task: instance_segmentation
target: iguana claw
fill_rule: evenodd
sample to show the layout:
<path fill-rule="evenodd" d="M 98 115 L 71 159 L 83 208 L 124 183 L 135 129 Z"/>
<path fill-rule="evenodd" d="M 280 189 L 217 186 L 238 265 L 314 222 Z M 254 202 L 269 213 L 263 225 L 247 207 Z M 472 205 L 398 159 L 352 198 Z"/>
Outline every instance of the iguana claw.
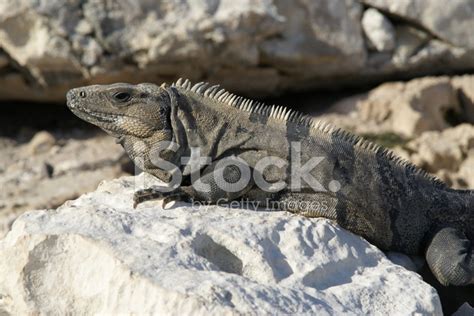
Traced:
<path fill-rule="evenodd" d="M 149 188 L 147 189 L 142 189 L 135 192 L 133 198 L 133 208 L 135 208 L 141 203 L 146 201 L 158 199 L 162 199 L 163 201 L 162 207 L 165 208 L 167 204 L 173 201 L 177 201 L 188 202 L 190 201 L 188 194 L 183 191 L 179 188 L 175 189 L 174 191 L 168 192 L 164 192 L 160 190 L 153 188 Z"/>

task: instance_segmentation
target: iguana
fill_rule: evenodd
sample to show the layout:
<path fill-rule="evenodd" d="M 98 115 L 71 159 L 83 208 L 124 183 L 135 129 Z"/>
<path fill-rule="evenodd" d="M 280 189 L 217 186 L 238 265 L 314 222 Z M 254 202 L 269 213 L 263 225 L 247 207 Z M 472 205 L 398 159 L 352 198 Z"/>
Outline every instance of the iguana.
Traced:
<path fill-rule="evenodd" d="M 159 86 L 148 83 L 134 85 L 122 83 L 107 85 L 94 85 L 72 89 L 67 93 L 68 107 L 77 116 L 101 128 L 116 138 L 134 162 L 143 170 L 166 182 L 170 182 L 176 177 L 179 187 L 167 192 L 154 188 L 141 190 L 135 193 L 135 203 L 157 198 L 186 201 L 193 200 L 215 203 L 222 199 L 231 200 L 244 199 L 277 203 L 280 209 L 310 217 L 323 217 L 333 220 L 346 229 L 365 238 L 379 248 L 411 254 L 424 254 L 434 275 L 444 285 L 474 285 L 474 191 L 452 189 L 439 180 L 380 146 L 294 111 L 278 106 L 268 106 L 233 94 L 202 82 L 192 85 L 190 81 L 181 79 L 172 84 Z M 202 157 L 210 157 L 209 164 L 192 168 L 181 163 L 181 157 L 190 157 L 197 147 Z M 245 163 L 253 173 L 252 182 L 241 182 L 245 169 L 239 167 L 238 163 Z M 269 157 L 276 157 L 274 164 L 269 164 Z M 234 161 L 234 165 L 222 162 Z M 174 170 L 164 167 L 175 166 Z"/>

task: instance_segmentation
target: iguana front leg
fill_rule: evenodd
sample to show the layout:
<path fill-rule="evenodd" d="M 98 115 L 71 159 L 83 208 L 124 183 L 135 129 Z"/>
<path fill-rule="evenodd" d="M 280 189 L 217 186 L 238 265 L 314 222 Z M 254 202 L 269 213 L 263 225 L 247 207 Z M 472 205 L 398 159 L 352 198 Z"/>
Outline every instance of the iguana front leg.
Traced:
<path fill-rule="evenodd" d="M 236 199 L 240 197 L 254 186 L 254 183 L 249 175 L 243 175 L 237 164 L 228 164 L 224 167 L 220 167 L 217 161 L 205 168 L 203 174 L 196 182 L 189 186 L 181 186 L 170 192 L 164 192 L 158 188 L 150 188 L 139 190 L 134 194 L 134 208 L 139 204 L 146 201 L 157 199 L 163 199 L 164 205 L 172 201 L 180 201 L 187 202 L 198 201 L 213 204 L 220 202 L 228 201 Z M 244 184 L 240 183 L 242 178 L 244 178 Z"/>
<path fill-rule="evenodd" d="M 133 208 L 135 208 L 141 203 L 152 200 L 161 199 L 163 200 L 163 207 L 165 207 L 169 202 L 174 201 L 191 202 L 192 198 L 191 197 L 193 192 L 191 185 L 186 187 L 179 187 L 174 190 L 169 192 L 165 192 L 155 187 L 144 189 L 138 190 L 134 193 L 133 200 Z"/>
<path fill-rule="evenodd" d="M 474 284 L 474 255 L 473 242 L 467 238 L 463 232 L 454 228 L 448 227 L 442 229 L 434 235 L 426 251 L 426 260 L 431 270 L 440 283 L 446 286 L 451 285 L 458 286 Z"/>

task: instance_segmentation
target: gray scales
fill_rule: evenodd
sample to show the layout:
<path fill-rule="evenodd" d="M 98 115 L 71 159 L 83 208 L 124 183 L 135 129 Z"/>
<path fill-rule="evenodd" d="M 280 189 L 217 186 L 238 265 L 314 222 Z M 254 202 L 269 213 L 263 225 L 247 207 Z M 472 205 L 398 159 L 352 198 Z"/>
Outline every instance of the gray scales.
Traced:
<path fill-rule="evenodd" d="M 196 200 L 211 203 L 224 199 L 228 200 L 245 199 L 257 202 L 277 202 L 281 209 L 309 217 L 323 217 L 333 220 L 346 229 L 361 236 L 383 250 L 391 250 L 411 254 L 424 254 L 433 273 L 443 285 L 474 285 L 474 191 L 452 189 L 439 180 L 406 161 L 396 156 L 390 151 L 347 132 L 283 107 L 270 106 L 237 96 L 219 88 L 202 82 L 192 85 L 189 80 L 180 80 L 170 85 L 159 86 L 148 83 L 133 85 L 123 83 L 87 86 L 70 90 L 67 95 L 68 106 L 74 114 L 86 121 L 98 126 L 115 137 L 138 167 L 166 182 L 173 180 L 174 174 L 154 161 L 152 151 L 158 148 L 160 158 L 178 168 L 182 173 L 181 185 L 168 193 L 153 187 L 136 192 L 134 198 L 136 204 L 152 199 L 177 200 L 185 201 Z M 310 173 L 326 190 L 315 190 L 303 180 L 301 190 L 295 190 L 291 183 L 291 164 L 295 164 L 291 144 L 300 143 L 301 165 L 315 157 L 324 157 Z M 226 160 L 245 161 L 251 170 L 269 183 L 284 181 L 290 185 L 277 191 L 263 189 L 252 180 L 244 188 L 232 189 L 232 183 L 238 183 L 241 176 L 241 169 L 218 163 Z M 211 157 L 211 164 L 202 167 L 197 182 L 208 186 L 193 185 L 197 171 L 182 166 L 180 157 L 190 157 L 192 147 L 199 147 L 201 156 Z M 256 164 L 266 157 L 278 157 L 287 164 L 259 169 Z M 228 186 L 224 188 L 214 175 L 219 171 Z M 162 147 L 163 142 L 175 142 L 179 147 Z"/>

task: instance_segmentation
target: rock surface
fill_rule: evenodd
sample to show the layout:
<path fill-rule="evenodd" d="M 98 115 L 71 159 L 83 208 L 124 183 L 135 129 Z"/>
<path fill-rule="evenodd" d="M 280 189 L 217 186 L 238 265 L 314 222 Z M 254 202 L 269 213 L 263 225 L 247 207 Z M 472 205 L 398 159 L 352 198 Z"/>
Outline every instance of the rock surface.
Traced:
<path fill-rule="evenodd" d="M 474 123 L 470 115 L 474 112 L 474 75 L 469 75 L 450 77 L 443 76 L 437 77 L 426 77 L 405 82 L 387 82 L 364 94 L 344 99 L 333 105 L 329 112 L 321 117 L 358 134 L 369 134 L 394 133 L 407 138 L 413 138 L 427 131 L 441 131 L 454 125 L 464 122 Z"/>
<path fill-rule="evenodd" d="M 27 212 L 16 221 L 11 232 L 0 243 L 0 311 L 13 314 L 58 313 L 102 314 L 135 313 L 214 315 L 231 314 L 309 314 L 328 315 L 345 313 L 366 314 L 418 314 L 441 315 L 441 306 L 435 290 L 421 280 L 418 275 L 388 260 L 383 253 L 360 238 L 323 219 L 308 219 L 281 212 L 268 212 L 211 206 L 192 207 L 184 204 L 163 211 L 159 202 L 146 202 L 133 211 L 131 207 L 133 190 L 152 180 L 144 174 L 103 183 L 96 192 L 85 195 L 54 210 Z"/>
<path fill-rule="evenodd" d="M 28 141 L 23 144 L 7 143 L 1 144 L 0 153 L 0 212 L 0 238 L 5 235 L 14 219 L 26 210 L 57 207 L 67 200 L 75 198 L 83 193 L 95 190 L 100 181 L 107 179 L 112 179 L 124 174 L 121 162 L 124 152 L 120 145 L 115 144 L 113 138 L 102 135 L 91 135 L 82 139 L 85 133 L 67 136 L 59 135 L 58 139 L 51 133 L 44 131 L 39 131 Z"/>
<path fill-rule="evenodd" d="M 383 0 L 362 1 L 367 9 L 358 0 L 290 1 L 275 0 L 241 1 L 226 0 L 178 1 L 157 2 L 145 0 L 134 1 L 60 0 L 45 1 L 27 0 L 2 0 L 0 6 L 0 99 L 10 99 L 44 101 L 63 101 L 68 88 L 79 85 L 120 81 L 133 82 L 169 82 L 179 77 L 188 77 L 193 81 L 204 80 L 221 84 L 234 92 L 264 96 L 317 87 L 337 87 L 363 84 L 369 81 L 378 81 L 402 74 L 407 77 L 433 73 L 474 70 L 474 43 L 470 33 L 473 28 L 473 2 L 469 0 L 446 1 L 440 0 L 408 0 L 391 2 Z M 378 50 L 370 50 L 362 29 L 363 24 L 366 33 Z M 363 19 L 371 16 L 377 11 L 377 19 Z M 371 24 L 380 29 L 368 28 Z"/>
<path fill-rule="evenodd" d="M 387 18 L 376 9 L 370 8 L 365 11 L 361 22 L 364 32 L 368 39 L 370 43 L 378 52 L 391 51 L 395 48 L 396 40 L 395 35 L 395 31 L 393 26 L 389 19 Z"/>
<path fill-rule="evenodd" d="M 474 125 L 468 124 L 463 124 L 441 132 L 425 132 L 420 136 L 410 141 L 399 150 L 408 152 L 409 159 L 416 164 L 426 170 L 437 175 L 449 185 L 456 188 L 474 188 Z"/>
<path fill-rule="evenodd" d="M 364 4 L 378 8 L 403 19 L 407 19 L 421 26 L 443 40 L 456 46 L 461 46 L 474 48 L 474 38 L 471 31 L 474 27 L 474 2 L 470 0 L 436 1 L 430 0 L 401 0 L 397 1 L 387 0 L 361 0 Z"/>

